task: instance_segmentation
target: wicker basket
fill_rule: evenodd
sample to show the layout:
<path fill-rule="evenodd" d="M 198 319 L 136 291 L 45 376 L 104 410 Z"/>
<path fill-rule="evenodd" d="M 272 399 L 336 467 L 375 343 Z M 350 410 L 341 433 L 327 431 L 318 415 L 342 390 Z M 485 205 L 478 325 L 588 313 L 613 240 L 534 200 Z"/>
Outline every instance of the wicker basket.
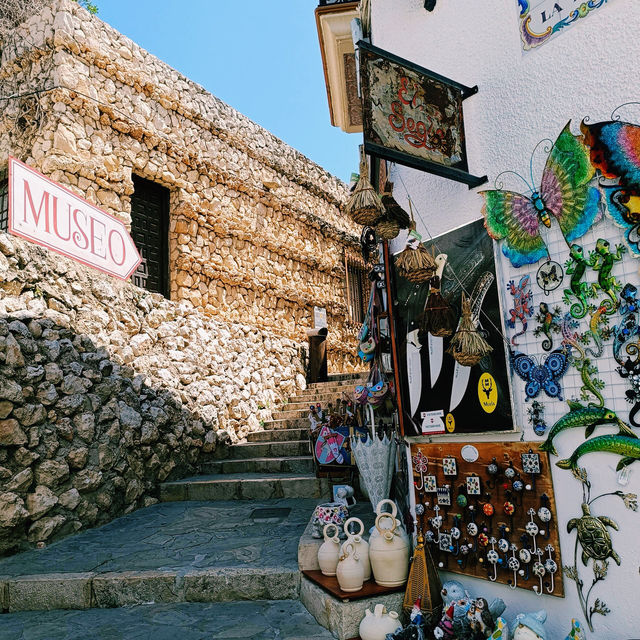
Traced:
<path fill-rule="evenodd" d="M 398 236 L 400 229 L 400 225 L 396 220 L 385 218 L 379 222 L 375 227 L 376 234 L 381 238 L 385 240 L 391 240 Z"/>

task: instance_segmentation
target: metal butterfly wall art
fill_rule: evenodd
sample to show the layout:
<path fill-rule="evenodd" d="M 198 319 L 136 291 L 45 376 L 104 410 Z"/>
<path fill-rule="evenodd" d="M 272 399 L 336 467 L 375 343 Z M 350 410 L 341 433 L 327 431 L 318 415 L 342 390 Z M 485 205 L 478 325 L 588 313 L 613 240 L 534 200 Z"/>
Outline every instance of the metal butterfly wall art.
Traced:
<path fill-rule="evenodd" d="M 510 351 L 510 360 L 515 373 L 526 383 L 525 390 L 527 400 L 535 398 L 543 391 L 551 398 L 562 400 L 562 391 L 560 380 L 569 368 L 569 350 L 567 346 L 553 351 L 546 358 L 541 366 L 530 356 L 524 353 L 515 351 Z"/>
<path fill-rule="evenodd" d="M 566 241 L 570 243 L 584 235 L 599 216 L 601 196 L 598 188 L 590 184 L 596 172 L 589 159 L 589 152 L 581 137 L 572 134 L 569 121 L 551 147 L 544 169 L 539 189 L 535 189 L 533 175 L 533 153 L 530 164 L 531 183 L 515 172 L 504 172 L 500 174 L 513 173 L 523 180 L 528 187 L 530 195 L 499 189 L 480 192 L 485 199 L 483 213 L 488 234 L 495 240 L 504 240 L 502 251 L 515 267 L 534 263 L 549 254 L 540 232 L 540 223 L 551 229 L 553 218 L 557 222 Z"/>
<path fill-rule="evenodd" d="M 625 240 L 633 257 L 640 258 L 640 126 L 626 122 L 613 120 L 591 124 L 582 121 L 581 130 L 584 135 L 585 142 L 590 149 L 590 159 L 594 168 L 600 171 L 604 178 L 617 180 L 618 184 L 614 186 L 603 186 L 607 205 L 608 212 L 616 224 L 625 230 Z"/>

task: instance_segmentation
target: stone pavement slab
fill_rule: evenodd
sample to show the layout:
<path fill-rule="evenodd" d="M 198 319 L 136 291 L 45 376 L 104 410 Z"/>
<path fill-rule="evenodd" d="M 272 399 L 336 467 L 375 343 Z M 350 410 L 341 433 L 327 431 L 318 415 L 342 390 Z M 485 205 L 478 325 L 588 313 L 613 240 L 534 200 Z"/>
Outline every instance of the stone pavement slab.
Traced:
<path fill-rule="evenodd" d="M 34 614 L 29 612 L 0 615 L 0 639 L 5 640 L 161 640 L 264 640 L 329 640 L 334 637 L 326 630 L 320 627 L 302 605 L 296 601 L 259 601 L 204 604 L 196 603 L 145 605 L 115 609 L 93 609 L 86 611 L 53 611 Z"/>
<path fill-rule="evenodd" d="M 0 576 L 22 576 L 34 574 L 139 571 L 173 571 L 181 575 L 196 569 L 231 567 L 297 569 L 297 546 L 315 506 L 319 501 L 315 499 L 282 499 L 260 501 L 176 502 L 160 503 L 121 517 L 101 527 L 76 534 L 40 550 L 32 550 L 0 560 Z M 250 516 L 255 509 L 290 508 L 288 516 L 281 522 L 253 522 Z"/>

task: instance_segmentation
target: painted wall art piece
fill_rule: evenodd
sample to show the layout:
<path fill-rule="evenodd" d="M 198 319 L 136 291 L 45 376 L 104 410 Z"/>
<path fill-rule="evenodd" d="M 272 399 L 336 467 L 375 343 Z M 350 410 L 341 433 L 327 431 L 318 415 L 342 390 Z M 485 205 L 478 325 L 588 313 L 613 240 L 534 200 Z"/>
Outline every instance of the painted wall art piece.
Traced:
<path fill-rule="evenodd" d="M 360 40 L 359 47 L 361 87 L 363 102 L 363 123 L 365 150 L 368 154 L 476 186 L 486 181 L 486 177 L 478 177 L 468 174 L 462 102 L 477 91 L 477 87 L 467 87 Z"/>
<path fill-rule="evenodd" d="M 397 334 L 406 338 L 401 342 L 399 354 L 403 384 L 404 425 L 406 435 L 418 435 L 435 432 L 422 430 L 439 426 L 440 432 L 464 433 L 513 430 L 508 370 L 495 274 L 495 260 L 492 242 L 479 219 L 427 242 L 423 245 L 435 255 L 447 255 L 438 292 L 439 298 L 455 311 L 458 327 L 454 335 L 435 338 L 422 330 L 422 320 L 431 292 L 429 283 L 414 283 L 396 273 L 397 302 L 395 313 Z M 482 340 L 482 353 L 457 352 L 454 347 L 470 342 L 473 350 L 477 345 L 476 335 Z M 463 322 L 463 295 L 468 301 L 466 319 L 468 330 Z M 454 341 L 464 333 L 464 338 Z"/>
<path fill-rule="evenodd" d="M 416 508 L 425 516 L 420 520 L 425 525 L 424 538 L 439 569 L 472 576 L 547 595 L 563 597 L 562 566 L 559 541 L 559 523 L 557 517 L 554 492 L 548 455 L 531 442 L 484 442 L 475 444 L 479 455 L 470 462 L 462 455 L 462 443 L 411 444 L 411 453 L 414 458 L 419 453 L 427 457 L 438 486 L 437 497 L 420 490 L 420 472 L 414 467 L 413 474 Z M 454 482 L 445 472 L 447 460 L 457 459 L 457 477 Z M 447 496 L 447 502 L 440 501 L 441 491 Z"/>
<path fill-rule="evenodd" d="M 636 494 L 617 491 L 592 496 L 592 486 L 585 468 L 575 467 L 572 474 L 582 484 L 582 502 L 579 514 L 569 520 L 566 527 L 569 533 L 575 532 L 576 536 L 574 551 L 574 564 L 563 567 L 565 576 L 575 583 L 582 611 L 590 630 L 594 632 L 593 619 L 596 614 L 606 616 L 610 611 L 608 605 L 599 598 L 591 599 L 594 587 L 607 578 L 610 560 L 621 566 L 622 558 L 616 550 L 614 534 L 619 530 L 618 523 L 607 515 L 600 515 L 601 502 L 594 506 L 596 501 L 606 497 L 616 497 L 621 500 L 626 508 L 634 511 L 638 511 L 638 498 Z M 584 574 L 590 574 L 589 578 Z"/>
<path fill-rule="evenodd" d="M 608 4 L 611 0 L 517 0 L 519 15 L 519 25 L 523 50 L 528 51 L 542 45 L 563 32 L 569 27 L 590 16 L 595 12 Z"/>

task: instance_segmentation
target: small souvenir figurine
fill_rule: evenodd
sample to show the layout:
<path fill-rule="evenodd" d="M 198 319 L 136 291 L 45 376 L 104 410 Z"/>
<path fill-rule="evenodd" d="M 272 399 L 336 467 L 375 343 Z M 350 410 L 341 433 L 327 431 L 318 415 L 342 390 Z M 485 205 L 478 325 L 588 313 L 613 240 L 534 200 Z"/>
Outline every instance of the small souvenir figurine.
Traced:
<path fill-rule="evenodd" d="M 494 619 L 490 612 L 487 601 L 483 598 L 476 598 L 472 603 L 467 613 L 467 617 L 469 621 L 469 626 L 473 634 L 472 638 L 487 638 L 492 632 L 494 628 Z"/>
<path fill-rule="evenodd" d="M 441 593 L 442 598 L 445 608 L 454 603 L 467 597 L 467 593 L 462 585 L 463 584 L 456 580 L 451 580 L 444 582 Z"/>
<path fill-rule="evenodd" d="M 586 635 L 582 626 L 580 622 L 576 619 L 572 619 L 572 626 L 571 630 L 567 636 L 565 640 L 586 640 Z"/>
<path fill-rule="evenodd" d="M 515 627 L 513 635 L 513 640 L 547 640 L 547 635 L 543 626 L 547 618 L 547 612 L 542 610 L 535 613 L 521 614 L 517 615 L 515 621 Z"/>

